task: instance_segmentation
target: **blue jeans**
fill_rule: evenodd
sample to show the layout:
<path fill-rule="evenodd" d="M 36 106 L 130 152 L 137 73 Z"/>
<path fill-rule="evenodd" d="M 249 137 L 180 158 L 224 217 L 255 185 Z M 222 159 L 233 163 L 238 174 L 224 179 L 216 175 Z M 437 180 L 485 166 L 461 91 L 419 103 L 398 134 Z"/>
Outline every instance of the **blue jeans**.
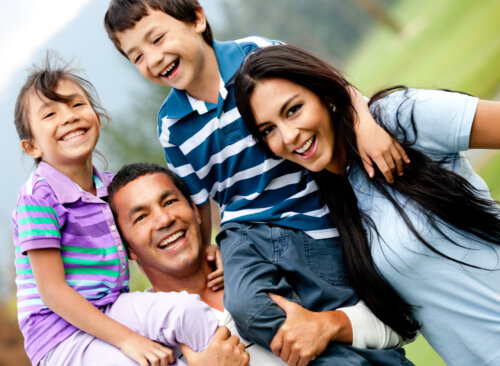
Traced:
<path fill-rule="evenodd" d="M 313 311 L 323 311 L 332 310 L 342 306 L 354 305 L 358 300 L 354 291 L 350 286 L 345 272 L 341 244 L 339 238 L 316 240 L 302 232 L 265 224 L 252 224 L 228 223 L 223 225 L 217 239 L 221 249 L 225 274 L 224 306 L 232 315 L 241 336 L 268 349 L 272 339 L 287 317 L 285 312 L 274 303 L 267 294 L 269 292 L 278 294 L 292 300 Z M 413 365 L 405 358 L 403 349 L 381 350 L 373 350 L 361 349 L 340 343 L 331 342 L 325 352 L 309 365 Z"/>

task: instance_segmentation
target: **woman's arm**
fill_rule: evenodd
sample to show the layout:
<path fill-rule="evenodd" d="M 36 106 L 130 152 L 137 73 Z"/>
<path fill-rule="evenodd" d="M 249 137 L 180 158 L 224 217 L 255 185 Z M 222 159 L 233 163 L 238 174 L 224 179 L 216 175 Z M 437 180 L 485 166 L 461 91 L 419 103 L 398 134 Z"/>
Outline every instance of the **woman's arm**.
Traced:
<path fill-rule="evenodd" d="M 46 306 L 71 324 L 83 331 L 104 341 L 118 348 L 126 355 L 141 365 L 165 365 L 174 361 L 174 355 L 172 350 L 138 334 L 104 314 L 77 292 L 66 284 L 64 268 L 59 249 L 37 249 L 28 251 L 29 260 L 41 299 Z"/>
<path fill-rule="evenodd" d="M 483 100 L 479 100 L 471 130 L 470 136 L 469 147 L 473 148 L 496 149 L 500 149 L 500 102 Z"/>

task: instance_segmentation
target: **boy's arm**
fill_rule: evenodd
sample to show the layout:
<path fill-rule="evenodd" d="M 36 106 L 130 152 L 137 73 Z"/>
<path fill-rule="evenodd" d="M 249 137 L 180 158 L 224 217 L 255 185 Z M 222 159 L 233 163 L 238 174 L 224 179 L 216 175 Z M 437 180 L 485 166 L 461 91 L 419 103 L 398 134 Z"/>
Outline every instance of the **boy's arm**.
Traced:
<path fill-rule="evenodd" d="M 201 223 L 200 227 L 202 240 L 203 244 L 207 244 L 207 245 L 211 243 L 212 227 L 211 212 L 211 208 L 210 199 L 204 204 L 197 207 L 200 214 L 201 219 Z"/>
<path fill-rule="evenodd" d="M 354 117 L 354 125 L 359 153 L 362 159 L 364 167 L 371 178 L 376 174 L 372 164 L 372 160 L 390 184 L 394 181 L 393 173 L 396 171 L 399 175 L 403 175 L 403 162 L 409 165 L 410 161 L 405 152 L 398 142 L 391 137 L 385 130 L 376 123 L 371 114 L 367 104 L 364 98 L 359 91 L 352 87 L 349 90 L 356 113 Z"/>
<path fill-rule="evenodd" d="M 59 249 L 35 249 L 27 252 L 41 299 L 46 306 L 71 324 L 83 331 L 104 341 L 120 349 L 124 354 L 137 362 L 141 365 L 158 364 L 166 361 L 170 363 L 174 361 L 174 355 L 172 350 L 138 334 L 104 314 L 77 292 L 66 284 L 64 268 Z"/>

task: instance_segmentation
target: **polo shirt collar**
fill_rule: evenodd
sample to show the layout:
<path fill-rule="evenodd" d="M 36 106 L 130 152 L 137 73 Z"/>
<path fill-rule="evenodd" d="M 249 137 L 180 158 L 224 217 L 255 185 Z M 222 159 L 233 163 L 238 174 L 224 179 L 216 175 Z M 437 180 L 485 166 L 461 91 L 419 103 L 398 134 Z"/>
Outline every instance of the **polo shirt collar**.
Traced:
<path fill-rule="evenodd" d="M 36 171 L 36 174 L 45 179 L 54 192 L 61 204 L 70 203 L 74 202 L 81 198 L 84 191 L 74 182 L 67 176 L 50 165 L 42 161 L 40 162 Z M 93 177 L 96 188 L 96 196 L 100 198 L 107 196 L 107 188 L 110 182 L 110 178 L 93 167 Z"/>
<path fill-rule="evenodd" d="M 219 103 L 227 97 L 228 92 L 226 86 L 232 84 L 232 78 L 245 58 L 245 55 L 239 44 L 233 41 L 224 42 L 214 41 L 213 46 L 218 64 L 219 72 L 221 79 L 219 87 Z M 190 96 L 183 90 L 172 89 L 166 101 L 167 117 L 171 119 L 181 119 L 194 111 L 203 114 L 218 107 L 218 105 L 212 103 L 204 102 Z"/>

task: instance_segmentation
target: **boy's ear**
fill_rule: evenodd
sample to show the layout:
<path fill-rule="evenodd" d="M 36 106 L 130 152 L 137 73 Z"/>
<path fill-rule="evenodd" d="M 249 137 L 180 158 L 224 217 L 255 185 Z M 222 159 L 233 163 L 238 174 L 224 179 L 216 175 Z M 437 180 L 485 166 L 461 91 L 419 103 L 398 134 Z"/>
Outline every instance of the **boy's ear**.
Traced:
<path fill-rule="evenodd" d="M 201 7 L 197 9 L 196 10 L 196 19 L 194 23 L 195 27 L 195 31 L 200 34 L 202 34 L 206 29 L 206 16 L 202 8 Z"/>
<path fill-rule="evenodd" d="M 23 150 L 25 152 L 32 157 L 32 158 L 37 159 L 42 157 L 42 152 L 34 141 L 26 140 L 28 139 L 25 139 L 21 140 L 21 147 Z"/>

